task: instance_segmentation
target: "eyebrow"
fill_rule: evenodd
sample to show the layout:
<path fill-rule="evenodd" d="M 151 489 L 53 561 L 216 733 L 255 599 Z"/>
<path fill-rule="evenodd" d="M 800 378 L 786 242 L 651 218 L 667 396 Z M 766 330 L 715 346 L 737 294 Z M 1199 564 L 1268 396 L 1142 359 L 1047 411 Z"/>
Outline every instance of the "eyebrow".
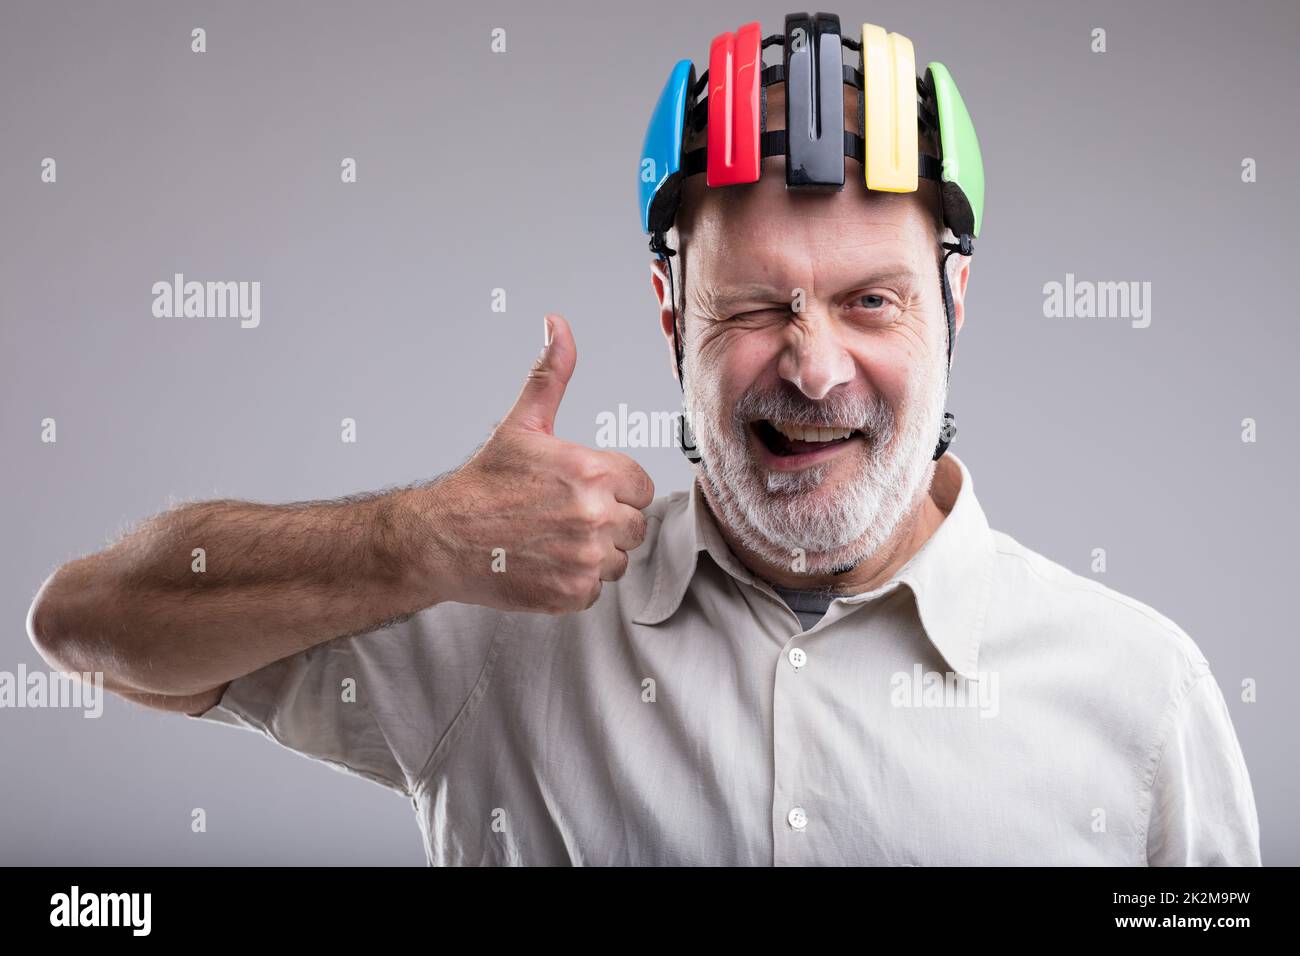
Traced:
<path fill-rule="evenodd" d="M 793 295 L 792 290 L 780 289 L 768 283 L 747 283 L 734 286 L 727 286 L 717 290 L 707 290 L 701 296 L 705 304 L 717 308 L 725 308 L 747 301 L 776 301 L 785 302 Z M 885 269 L 868 272 L 860 277 L 853 283 L 854 287 L 866 286 L 880 281 L 899 280 L 910 283 L 918 281 L 919 276 L 913 269 L 902 267 L 890 267 Z"/>

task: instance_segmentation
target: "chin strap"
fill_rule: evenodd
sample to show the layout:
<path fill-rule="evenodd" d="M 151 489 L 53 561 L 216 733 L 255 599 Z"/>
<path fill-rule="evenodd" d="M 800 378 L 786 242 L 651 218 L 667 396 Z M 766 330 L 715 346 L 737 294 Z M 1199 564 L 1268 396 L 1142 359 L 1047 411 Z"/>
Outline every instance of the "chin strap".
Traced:
<path fill-rule="evenodd" d="M 970 235 L 962 233 L 957 243 L 941 243 L 941 249 L 946 250 L 940 259 L 939 266 L 941 284 L 947 327 L 947 375 L 950 379 L 952 354 L 955 333 L 953 300 L 946 268 L 947 259 L 955 252 L 967 257 L 973 255 L 973 241 Z M 938 441 L 932 460 L 936 461 L 945 453 L 956 434 L 955 417 L 952 413 L 945 411 Z"/>
<path fill-rule="evenodd" d="M 665 238 L 661 232 L 655 232 L 649 244 L 650 249 L 664 262 L 668 273 L 670 298 L 673 314 L 673 347 L 679 386 L 683 394 L 682 410 L 680 418 L 680 426 L 676 436 L 679 449 L 692 464 L 700 462 L 702 457 L 698 449 L 693 431 L 690 425 L 684 395 L 684 347 L 678 333 L 678 317 L 675 298 L 675 281 L 672 269 L 672 258 L 678 253 L 667 245 Z"/>

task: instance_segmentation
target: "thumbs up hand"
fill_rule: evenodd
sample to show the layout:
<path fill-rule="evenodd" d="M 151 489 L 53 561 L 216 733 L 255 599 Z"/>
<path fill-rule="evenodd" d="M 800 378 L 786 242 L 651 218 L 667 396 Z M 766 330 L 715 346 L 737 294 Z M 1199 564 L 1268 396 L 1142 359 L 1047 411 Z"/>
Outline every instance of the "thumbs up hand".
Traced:
<path fill-rule="evenodd" d="M 559 613 L 583 610 L 595 604 L 604 582 L 617 580 L 627 571 L 628 553 L 644 541 L 647 521 L 641 512 L 655 497 L 652 478 L 628 456 L 619 452 L 595 451 L 554 437 L 554 420 L 576 365 L 576 348 L 569 325 L 560 315 L 547 315 L 547 343 L 532 368 L 514 406 L 472 458 L 456 472 L 427 488 L 420 509 L 429 529 L 428 564 L 436 599 L 514 610 Z"/>

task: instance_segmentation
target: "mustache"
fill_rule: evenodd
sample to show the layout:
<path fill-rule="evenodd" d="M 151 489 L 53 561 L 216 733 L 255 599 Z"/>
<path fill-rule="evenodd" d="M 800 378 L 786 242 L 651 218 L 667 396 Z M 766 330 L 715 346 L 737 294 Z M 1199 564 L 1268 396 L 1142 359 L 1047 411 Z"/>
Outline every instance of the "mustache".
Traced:
<path fill-rule="evenodd" d="M 733 410 L 733 425 L 738 437 L 742 437 L 749 423 L 761 419 L 808 425 L 845 427 L 862 431 L 873 444 L 884 445 L 889 443 L 894 434 L 896 419 L 893 409 L 883 398 L 834 391 L 823 400 L 810 400 L 789 385 L 774 389 L 765 387 L 750 389 L 738 400 Z"/>

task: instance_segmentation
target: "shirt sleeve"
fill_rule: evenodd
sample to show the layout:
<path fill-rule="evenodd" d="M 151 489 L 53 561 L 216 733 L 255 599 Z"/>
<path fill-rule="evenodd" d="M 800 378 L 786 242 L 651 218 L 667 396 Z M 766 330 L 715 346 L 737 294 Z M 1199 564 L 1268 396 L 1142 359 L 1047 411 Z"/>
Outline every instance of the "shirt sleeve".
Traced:
<path fill-rule="evenodd" d="M 1151 813 L 1147 836 L 1148 864 L 1154 866 L 1261 866 L 1257 813 L 1250 779 L 1223 695 L 1213 676 L 1207 672 L 1194 680 L 1178 710 L 1164 742 L 1152 788 Z"/>
<path fill-rule="evenodd" d="M 486 678 L 489 654 L 499 622 L 500 612 L 464 605 L 439 605 L 393 626 L 326 642 L 268 665 L 230 683 L 217 704 L 193 718 L 253 730 L 302 755 L 410 796 L 430 755 L 460 713 L 479 681 Z"/>

